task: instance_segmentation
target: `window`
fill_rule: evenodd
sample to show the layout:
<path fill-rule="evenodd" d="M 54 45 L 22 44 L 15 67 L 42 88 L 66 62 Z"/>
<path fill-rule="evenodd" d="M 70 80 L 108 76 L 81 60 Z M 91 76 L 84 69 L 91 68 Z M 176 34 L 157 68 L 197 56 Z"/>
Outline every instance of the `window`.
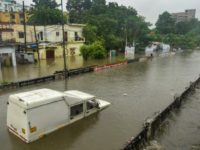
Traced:
<path fill-rule="evenodd" d="M 58 37 L 59 36 L 59 32 L 56 32 L 56 36 Z"/>
<path fill-rule="evenodd" d="M 78 115 L 82 113 L 83 113 L 83 104 L 77 104 L 79 105 L 72 106 L 70 110 L 70 118 L 73 119 L 73 117 Z"/>
<path fill-rule="evenodd" d="M 94 108 L 98 108 L 98 103 L 94 100 L 91 100 L 87 101 L 87 110 L 93 109 Z"/>
<path fill-rule="evenodd" d="M 68 33 L 66 32 L 64 32 L 64 37 L 65 41 L 68 41 Z"/>
<path fill-rule="evenodd" d="M 40 32 L 40 40 L 43 40 L 43 32 Z"/>
<path fill-rule="evenodd" d="M 18 32 L 19 38 L 24 38 L 24 32 Z"/>
<path fill-rule="evenodd" d="M 78 32 L 74 32 L 75 41 L 78 41 L 79 35 L 78 37 Z"/>

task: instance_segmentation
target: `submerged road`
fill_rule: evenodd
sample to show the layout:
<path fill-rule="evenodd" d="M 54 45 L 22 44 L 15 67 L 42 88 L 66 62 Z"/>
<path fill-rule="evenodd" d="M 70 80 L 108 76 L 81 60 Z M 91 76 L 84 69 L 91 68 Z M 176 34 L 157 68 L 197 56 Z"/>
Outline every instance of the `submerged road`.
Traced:
<path fill-rule="evenodd" d="M 81 150 L 114 150 L 122 148 L 123 144 L 133 136 L 137 134 L 141 129 L 145 118 L 153 115 L 153 113 L 163 109 L 173 101 L 173 97 L 175 93 L 180 93 L 189 85 L 189 81 L 194 81 L 199 76 L 200 70 L 200 51 L 193 51 L 195 52 L 181 53 L 174 56 L 164 57 L 158 57 L 148 61 L 135 63 L 120 67 L 93 73 L 86 74 L 70 78 L 65 81 L 58 81 L 24 88 L 4 93 L 0 97 L 0 149 L 4 150 Z M 49 88 L 61 91 L 76 89 L 93 94 L 112 103 L 110 107 L 97 114 L 68 126 L 53 133 L 42 139 L 27 145 L 14 136 L 8 133 L 6 126 L 6 102 L 10 94 L 36 89 L 39 88 Z"/>
<path fill-rule="evenodd" d="M 187 97 L 185 102 L 182 105 L 179 110 L 172 112 L 172 113 L 165 122 L 166 126 L 161 130 L 162 132 L 157 133 L 156 139 L 161 146 L 166 149 L 173 150 L 181 149 L 182 150 L 200 150 L 200 123 L 199 119 L 200 113 L 200 84 L 199 86 L 195 91 L 195 93 L 193 93 L 188 97 Z"/>

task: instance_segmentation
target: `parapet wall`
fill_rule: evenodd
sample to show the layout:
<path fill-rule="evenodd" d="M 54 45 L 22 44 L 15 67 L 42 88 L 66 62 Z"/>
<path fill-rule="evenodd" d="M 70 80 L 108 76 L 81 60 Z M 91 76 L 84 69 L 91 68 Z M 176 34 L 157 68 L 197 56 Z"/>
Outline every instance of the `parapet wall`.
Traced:
<path fill-rule="evenodd" d="M 174 101 L 162 111 L 161 112 L 157 112 L 154 116 L 146 120 L 142 129 L 138 134 L 138 135 L 128 141 L 122 149 L 125 150 L 139 150 L 143 148 L 147 142 L 153 138 L 156 132 L 159 128 L 163 122 L 173 110 L 178 109 L 181 105 L 181 103 L 185 100 L 188 95 L 195 91 L 195 89 L 200 83 L 200 75 L 199 77 L 196 81 L 192 82 L 190 82 L 190 86 L 185 88 L 185 89 L 180 96 L 176 95 L 174 97 Z"/>

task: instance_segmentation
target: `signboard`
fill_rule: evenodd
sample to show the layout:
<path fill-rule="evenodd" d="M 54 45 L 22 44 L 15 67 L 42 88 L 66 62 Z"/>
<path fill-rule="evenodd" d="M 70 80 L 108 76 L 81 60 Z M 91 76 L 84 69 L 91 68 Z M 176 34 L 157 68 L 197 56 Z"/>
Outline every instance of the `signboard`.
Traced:
<path fill-rule="evenodd" d="M 132 47 L 126 46 L 125 49 L 125 58 L 128 59 L 134 59 L 135 57 L 135 48 L 133 45 Z"/>

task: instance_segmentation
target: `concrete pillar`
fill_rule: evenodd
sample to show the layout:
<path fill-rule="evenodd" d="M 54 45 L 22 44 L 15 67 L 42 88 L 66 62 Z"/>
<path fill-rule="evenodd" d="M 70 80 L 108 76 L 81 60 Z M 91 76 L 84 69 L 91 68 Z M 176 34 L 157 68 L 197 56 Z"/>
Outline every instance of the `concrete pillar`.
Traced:
<path fill-rule="evenodd" d="M 15 68 L 16 64 L 16 57 L 15 52 L 12 52 L 12 64 Z"/>
<path fill-rule="evenodd" d="M 14 81 L 17 81 L 18 80 L 18 76 L 17 67 L 16 66 L 14 67 L 13 68 Z"/>

